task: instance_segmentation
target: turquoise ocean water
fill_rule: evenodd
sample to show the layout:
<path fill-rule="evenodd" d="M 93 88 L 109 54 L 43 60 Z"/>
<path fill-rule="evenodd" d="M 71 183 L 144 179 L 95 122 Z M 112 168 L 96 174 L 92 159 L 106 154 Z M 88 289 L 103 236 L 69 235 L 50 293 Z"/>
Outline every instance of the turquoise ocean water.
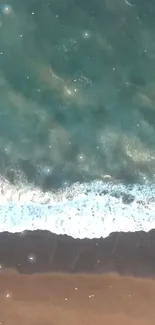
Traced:
<path fill-rule="evenodd" d="M 102 1 L 64 0 L 13 0 L 7 3 L 0 0 L 0 181 L 1 185 L 0 204 L 1 217 L 0 230 L 19 231 L 26 229 L 46 229 L 58 233 L 66 233 L 74 237 L 106 237 L 113 231 L 124 231 L 149 230 L 154 228 L 155 218 L 155 48 L 155 0 L 106 0 Z"/>

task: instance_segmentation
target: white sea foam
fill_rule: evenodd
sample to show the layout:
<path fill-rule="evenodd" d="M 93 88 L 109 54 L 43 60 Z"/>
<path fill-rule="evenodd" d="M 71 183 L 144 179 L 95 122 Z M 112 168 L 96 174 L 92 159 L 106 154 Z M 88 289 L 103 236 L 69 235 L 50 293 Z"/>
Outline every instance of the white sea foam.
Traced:
<path fill-rule="evenodd" d="M 45 193 L 38 189 L 31 188 L 27 185 L 14 186 L 9 184 L 6 180 L 1 179 L 0 184 L 1 188 L 0 201 L 0 231 L 21 232 L 25 230 L 36 230 L 34 229 L 48 230 L 57 234 L 66 234 L 76 238 L 93 238 L 106 237 L 111 233 L 115 231 L 137 231 L 141 230 L 148 231 L 155 228 L 155 186 L 152 184 L 127 186 L 117 182 L 107 182 L 97 181 L 90 183 L 81 184 L 77 183 L 70 187 L 61 190 L 56 193 L 49 192 Z"/>

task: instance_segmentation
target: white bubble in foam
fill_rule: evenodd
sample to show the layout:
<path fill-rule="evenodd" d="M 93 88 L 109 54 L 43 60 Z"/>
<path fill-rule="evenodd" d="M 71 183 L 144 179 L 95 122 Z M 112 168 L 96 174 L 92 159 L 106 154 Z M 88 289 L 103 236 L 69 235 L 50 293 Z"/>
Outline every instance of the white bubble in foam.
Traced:
<path fill-rule="evenodd" d="M 83 184 L 77 183 L 69 187 L 64 187 L 55 193 L 49 192 L 44 193 L 39 189 L 30 188 L 26 184 L 21 187 L 11 185 L 2 178 L 0 184 L 4 194 L 0 194 L 0 231 L 21 232 L 28 230 L 33 230 L 37 229 L 44 230 L 48 230 L 56 234 L 66 234 L 75 238 L 94 238 L 107 237 L 110 233 L 120 231 L 126 232 L 131 231 L 148 231 L 155 228 L 155 188 L 154 184 L 136 185 L 127 185 L 110 180 L 102 181 L 97 181 Z"/>
<path fill-rule="evenodd" d="M 24 237 L 26 234 L 26 230 L 22 230 L 24 231 L 19 232 L 19 236 L 22 237 Z"/>
<path fill-rule="evenodd" d="M 53 168 L 52 167 L 47 165 L 43 166 L 44 165 L 38 165 L 37 168 L 38 172 L 43 174 L 46 175 L 50 175 L 48 174 L 52 173 Z M 50 145 L 49 147 L 51 147 Z"/>

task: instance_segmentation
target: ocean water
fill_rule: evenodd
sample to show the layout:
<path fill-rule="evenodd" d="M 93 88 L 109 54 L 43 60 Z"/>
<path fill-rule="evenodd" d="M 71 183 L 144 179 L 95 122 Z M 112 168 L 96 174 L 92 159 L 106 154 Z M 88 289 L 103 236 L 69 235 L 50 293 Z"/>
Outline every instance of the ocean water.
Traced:
<path fill-rule="evenodd" d="M 155 217 L 155 20 L 155 1 L 125 0 L 84 1 L 78 0 L 26 0 L 13 0 L 7 3 L 0 0 L 0 182 L 1 186 L 0 203 L 0 231 L 23 231 L 27 229 L 46 229 L 59 234 L 67 234 L 77 238 L 107 237 L 112 231 L 134 231 L 141 230 L 148 231 L 154 227 Z"/>

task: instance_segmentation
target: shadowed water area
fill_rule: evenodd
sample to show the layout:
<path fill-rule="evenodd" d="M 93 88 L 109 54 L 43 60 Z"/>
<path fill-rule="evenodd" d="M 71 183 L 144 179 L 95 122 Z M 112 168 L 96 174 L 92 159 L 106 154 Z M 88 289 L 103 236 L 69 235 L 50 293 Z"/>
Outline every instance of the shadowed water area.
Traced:
<path fill-rule="evenodd" d="M 7 3 L 0 1 L 0 172 L 12 183 L 16 183 L 20 178 L 46 190 L 57 189 L 77 181 L 85 182 L 97 179 L 103 179 L 108 173 L 112 178 L 131 183 L 143 183 L 147 180 L 153 181 L 155 172 L 155 46 L 155 0 L 146 1 L 130 0 L 130 2 L 123 0 L 85 1 L 75 0 L 21 1 L 13 0 Z"/>

